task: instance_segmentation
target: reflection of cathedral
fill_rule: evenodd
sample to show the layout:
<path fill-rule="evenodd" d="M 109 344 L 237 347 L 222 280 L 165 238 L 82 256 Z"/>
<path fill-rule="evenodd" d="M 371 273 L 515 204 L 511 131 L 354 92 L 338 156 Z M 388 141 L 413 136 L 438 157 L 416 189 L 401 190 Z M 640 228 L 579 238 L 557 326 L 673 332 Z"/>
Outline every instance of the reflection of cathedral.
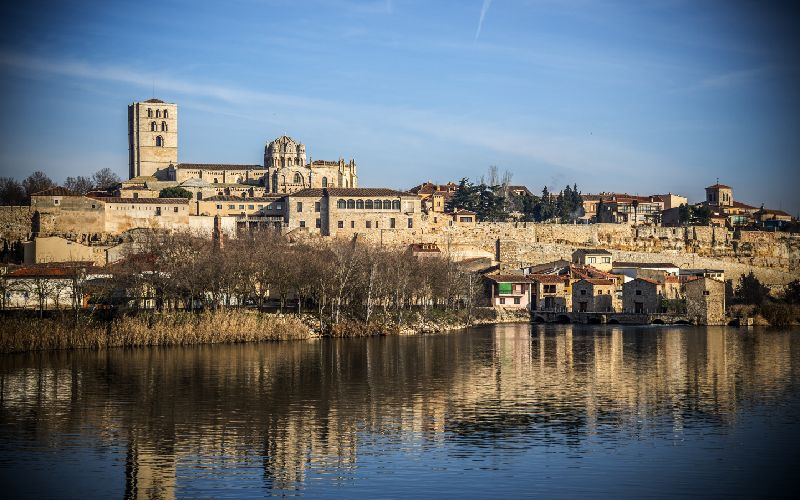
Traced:
<path fill-rule="evenodd" d="M 341 157 L 338 161 L 314 161 L 307 163 L 305 147 L 306 146 L 285 135 L 270 142 L 265 149 L 264 162 L 267 172 L 268 191 L 281 194 L 292 193 L 305 188 L 346 187 L 358 187 L 355 159 L 346 163 Z"/>

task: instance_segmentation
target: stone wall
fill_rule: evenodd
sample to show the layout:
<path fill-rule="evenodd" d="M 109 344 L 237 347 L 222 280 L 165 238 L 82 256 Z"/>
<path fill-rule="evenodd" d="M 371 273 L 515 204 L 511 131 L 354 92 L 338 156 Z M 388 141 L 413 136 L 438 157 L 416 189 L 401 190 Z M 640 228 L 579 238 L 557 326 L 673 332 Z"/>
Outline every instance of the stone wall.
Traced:
<path fill-rule="evenodd" d="M 27 239 L 31 233 L 33 214 L 29 206 L 0 206 L 0 243 L 5 242 L 23 241 Z"/>

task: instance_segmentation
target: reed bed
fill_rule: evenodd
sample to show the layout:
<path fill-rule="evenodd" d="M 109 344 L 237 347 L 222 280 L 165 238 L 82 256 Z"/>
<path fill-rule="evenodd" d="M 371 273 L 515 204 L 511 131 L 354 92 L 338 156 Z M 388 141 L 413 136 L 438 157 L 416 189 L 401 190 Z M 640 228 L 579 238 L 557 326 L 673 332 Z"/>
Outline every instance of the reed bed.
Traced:
<path fill-rule="evenodd" d="M 11 318 L 0 318 L 0 353 L 61 349 L 101 349 L 111 347 L 130 347 L 164 345 L 184 345 L 309 339 L 317 335 L 297 317 L 269 314 L 240 310 L 226 310 L 199 314 L 183 313 L 172 313 L 164 315 L 152 315 L 127 316 L 107 322 L 84 319 L 77 322 L 67 319 Z"/>

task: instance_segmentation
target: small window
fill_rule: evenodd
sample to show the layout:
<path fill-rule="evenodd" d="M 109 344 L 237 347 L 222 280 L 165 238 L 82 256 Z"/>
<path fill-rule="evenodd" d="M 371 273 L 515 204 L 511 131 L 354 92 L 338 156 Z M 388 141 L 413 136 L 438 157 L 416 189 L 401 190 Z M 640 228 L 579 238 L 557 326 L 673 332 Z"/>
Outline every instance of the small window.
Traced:
<path fill-rule="evenodd" d="M 368 229 L 371 229 L 371 221 L 366 221 L 365 223 L 365 227 Z"/>
<path fill-rule="evenodd" d="M 355 207 L 355 200 L 351 199 L 348 199 L 347 202 L 347 208 L 350 209 L 354 209 Z"/>
<path fill-rule="evenodd" d="M 395 210 L 400 210 L 400 201 L 398 200 L 393 200 L 392 203 L 392 209 Z"/>
<path fill-rule="evenodd" d="M 340 220 L 339 222 L 338 220 L 337 227 L 341 229 L 344 227 L 344 221 Z"/>
<path fill-rule="evenodd" d="M 259 209 L 263 209 L 264 207 L 264 205 L 263 204 L 259 204 L 258 207 Z"/>
<path fill-rule="evenodd" d="M 54 205 L 58 205 L 60 204 L 60 200 L 56 199 L 54 199 Z"/>
<path fill-rule="evenodd" d="M 165 109 L 163 112 L 163 116 L 164 118 L 168 118 L 168 110 Z"/>
<path fill-rule="evenodd" d="M 152 118 L 153 114 L 153 112 L 151 108 L 148 108 L 147 110 L 147 114 L 148 118 Z"/>
<path fill-rule="evenodd" d="M 390 218 L 390 228 L 392 229 L 396 228 L 396 219 L 394 218 Z"/>
<path fill-rule="evenodd" d="M 233 204 L 229 204 L 229 209 L 235 209 L 235 205 Z"/>
<path fill-rule="evenodd" d="M 521 303 L 521 301 L 520 297 L 514 297 L 514 304 L 518 304 L 517 305 Z"/>
<path fill-rule="evenodd" d="M 704 290 L 703 293 L 704 296 L 708 296 L 710 295 L 710 291 L 708 290 Z"/>
<path fill-rule="evenodd" d="M 294 182 L 295 184 L 299 184 L 303 182 L 302 176 L 298 173 L 295 173 L 294 176 Z"/>
<path fill-rule="evenodd" d="M 384 210 L 388 210 L 392 209 L 392 202 L 389 200 L 383 200 L 383 204 L 382 202 L 383 208 Z M 398 207 L 399 209 L 399 204 Z"/>
<path fill-rule="evenodd" d="M 321 210 L 321 203 L 319 202 L 315 202 L 315 212 L 320 212 Z"/>
<path fill-rule="evenodd" d="M 223 205 L 219 204 L 216 205 L 217 210 L 221 210 L 223 207 Z"/>
<path fill-rule="evenodd" d="M 634 294 L 638 295 L 642 295 L 642 291 L 640 290 L 636 290 L 636 293 Z"/>
<path fill-rule="evenodd" d="M 356 200 L 356 209 L 364 209 L 364 201 L 360 199 L 358 200 Z"/>
<path fill-rule="evenodd" d="M 596 262 L 596 258 L 594 257 L 588 257 L 588 262 L 590 263 L 594 263 Z"/>
<path fill-rule="evenodd" d="M 244 210 L 245 209 L 245 205 L 244 204 L 240 204 L 239 207 L 240 210 Z"/>
<path fill-rule="evenodd" d="M 351 225 L 350 223 L 351 228 L 355 228 L 355 221 L 351 221 Z"/>
<path fill-rule="evenodd" d="M 161 117 L 161 112 L 160 110 L 156 110 L 156 116 L 157 118 Z"/>
<path fill-rule="evenodd" d="M 282 208 L 282 204 L 280 203 L 276 203 L 275 205 L 275 209 L 277 210 L 281 210 Z"/>
<path fill-rule="evenodd" d="M 315 222 L 315 227 L 317 228 L 321 228 L 321 219 L 317 218 Z"/>
<path fill-rule="evenodd" d="M 364 205 L 365 209 L 370 210 L 374 209 L 373 208 L 373 201 L 371 200 L 366 200 Z"/>
<path fill-rule="evenodd" d="M 174 212 L 177 213 L 178 213 L 179 209 L 179 207 L 174 207 Z"/>
<path fill-rule="evenodd" d="M 586 295 L 586 291 L 587 290 L 584 289 L 580 290 L 580 295 Z"/>
<path fill-rule="evenodd" d="M 297 202 L 296 205 L 296 211 L 299 212 L 297 213 L 302 212 L 303 208 L 302 202 Z"/>
<path fill-rule="evenodd" d="M 603 257 L 603 263 L 609 263 L 611 262 L 611 258 L 609 257 Z"/>
<path fill-rule="evenodd" d="M 167 131 L 167 125 L 165 121 L 162 121 L 161 126 L 161 131 Z"/>
<path fill-rule="evenodd" d="M 327 188 L 328 186 L 328 181 L 327 177 L 323 177 L 322 180 L 322 186 L 323 188 Z"/>
<path fill-rule="evenodd" d="M 499 303 L 502 305 L 506 304 L 505 303 L 505 298 L 499 298 Z"/>
<path fill-rule="evenodd" d="M 251 204 L 248 205 L 248 210 L 254 210 L 255 208 L 255 206 Z"/>
<path fill-rule="evenodd" d="M 164 145 L 163 139 L 161 136 L 157 136 L 156 139 L 156 146 L 159 147 L 163 147 Z"/>
<path fill-rule="evenodd" d="M 408 228 L 413 228 L 413 218 L 408 218 L 407 222 L 408 224 Z"/>
<path fill-rule="evenodd" d="M 305 221 L 300 221 L 299 223 L 299 227 L 304 228 L 305 226 Z"/>
<path fill-rule="evenodd" d="M 337 208 L 340 209 L 346 209 L 346 201 L 342 199 L 339 199 L 337 202 Z"/>
<path fill-rule="evenodd" d="M 157 129 L 156 123 L 154 120 L 152 123 L 151 121 L 150 130 L 152 131 L 156 131 Z"/>

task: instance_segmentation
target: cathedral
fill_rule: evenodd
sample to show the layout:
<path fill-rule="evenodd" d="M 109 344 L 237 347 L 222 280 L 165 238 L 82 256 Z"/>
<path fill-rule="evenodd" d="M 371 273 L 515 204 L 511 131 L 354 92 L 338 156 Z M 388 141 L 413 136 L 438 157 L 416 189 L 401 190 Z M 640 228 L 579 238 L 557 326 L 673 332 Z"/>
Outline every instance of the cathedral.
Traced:
<path fill-rule="evenodd" d="M 129 157 L 130 178 L 143 180 L 147 178 L 182 183 L 192 179 L 205 183 L 230 186 L 243 184 L 262 188 L 265 194 L 290 194 L 306 188 L 318 188 L 337 187 L 351 188 L 358 187 L 357 167 L 354 159 L 346 161 L 342 157 L 335 161 L 318 160 L 307 161 L 305 145 L 286 135 L 277 138 L 265 145 L 264 165 L 178 163 L 178 143 L 177 104 L 151 99 L 131 104 L 128 109 Z"/>

